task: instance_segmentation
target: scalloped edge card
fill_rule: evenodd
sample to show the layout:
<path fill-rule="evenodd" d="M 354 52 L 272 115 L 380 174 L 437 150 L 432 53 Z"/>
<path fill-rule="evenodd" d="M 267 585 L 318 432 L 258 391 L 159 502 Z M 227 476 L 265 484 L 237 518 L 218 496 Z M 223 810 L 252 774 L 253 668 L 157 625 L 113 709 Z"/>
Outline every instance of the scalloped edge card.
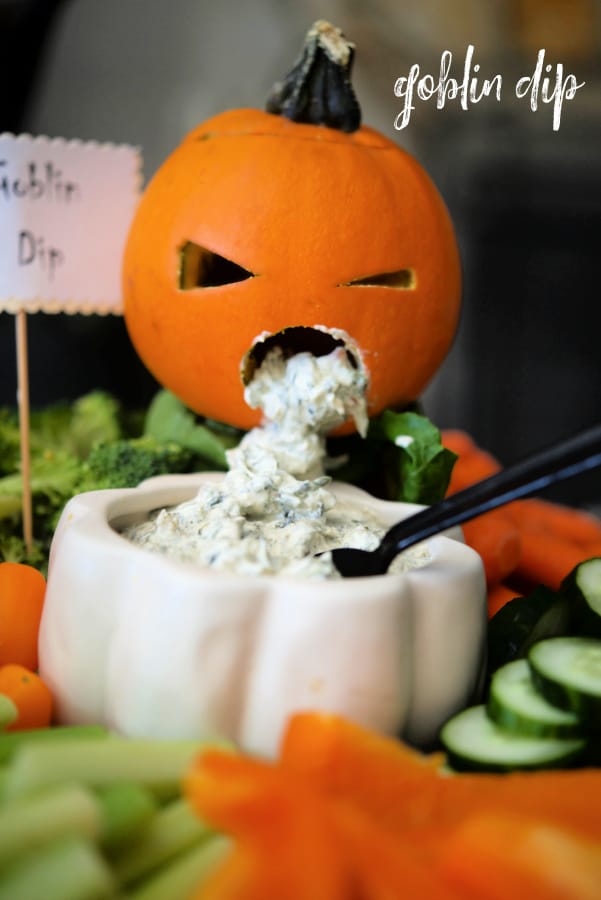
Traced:
<path fill-rule="evenodd" d="M 126 238 L 142 189 L 142 159 L 139 150 L 133 146 L 4 133 L 0 135 L 0 311 L 122 314 L 121 267 Z"/>

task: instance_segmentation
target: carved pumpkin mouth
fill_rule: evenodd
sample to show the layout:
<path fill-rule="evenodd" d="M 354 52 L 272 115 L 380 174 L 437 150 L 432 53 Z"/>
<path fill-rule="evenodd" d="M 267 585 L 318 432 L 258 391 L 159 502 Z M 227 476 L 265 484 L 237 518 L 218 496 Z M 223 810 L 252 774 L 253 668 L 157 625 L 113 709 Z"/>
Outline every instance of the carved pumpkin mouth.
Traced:
<path fill-rule="evenodd" d="M 286 359 L 302 352 L 309 352 L 318 357 L 328 355 L 338 347 L 343 347 L 352 366 L 357 369 L 364 368 L 359 350 L 346 333 L 340 330 L 327 328 L 320 326 L 291 326 L 274 333 L 261 335 L 243 357 L 241 364 L 241 378 L 244 385 L 247 386 L 271 349 L 279 346 Z"/>

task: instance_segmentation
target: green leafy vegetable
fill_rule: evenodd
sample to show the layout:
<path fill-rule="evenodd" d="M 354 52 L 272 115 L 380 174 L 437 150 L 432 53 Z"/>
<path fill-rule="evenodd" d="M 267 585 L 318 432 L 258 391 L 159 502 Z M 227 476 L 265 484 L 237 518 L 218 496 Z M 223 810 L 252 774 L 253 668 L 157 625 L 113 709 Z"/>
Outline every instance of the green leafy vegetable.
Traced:
<path fill-rule="evenodd" d="M 389 451 L 390 464 L 386 471 L 391 484 L 390 495 L 408 502 L 431 504 L 442 498 L 447 489 L 456 455 L 442 445 L 440 432 L 426 417 L 411 411 L 401 413 L 385 410 L 370 429 L 372 439 L 383 439 L 389 441 L 392 446 Z"/>
<path fill-rule="evenodd" d="M 424 416 L 412 410 L 397 413 L 386 409 L 381 415 L 371 420 L 367 436 L 364 441 L 358 436 L 330 441 L 330 454 L 343 458 L 343 463 L 332 471 L 335 477 L 355 483 L 372 493 L 385 499 L 429 505 L 443 498 L 447 490 L 456 455 L 442 446 L 440 431 Z"/>
<path fill-rule="evenodd" d="M 227 466 L 225 452 L 238 443 L 243 433 L 235 429 L 205 420 L 201 422 L 186 408 L 182 402 L 167 390 L 162 390 L 155 396 L 148 410 L 144 430 L 145 434 L 155 438 L 158 442 L 177 445 L 192 452 L 202 460 L 206 461 L 208 467 L 226 470 Z"/>

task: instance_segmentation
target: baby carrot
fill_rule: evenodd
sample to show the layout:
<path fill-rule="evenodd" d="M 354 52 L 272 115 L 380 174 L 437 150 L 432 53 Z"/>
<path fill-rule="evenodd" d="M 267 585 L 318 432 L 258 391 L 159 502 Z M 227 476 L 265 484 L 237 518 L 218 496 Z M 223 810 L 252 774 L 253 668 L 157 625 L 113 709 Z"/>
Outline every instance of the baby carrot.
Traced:
<path fill-rule="evenodd" d="M 542 583 L 554 590 L 558 589 L 562 581 L 576 565 L 590 556 L 580 547 L 552 534 L 537 534 L 521 531 L 521 557 L 515 572 L 517 577 L 525 579 L 537 584 Z"/>
<path fill-rule="evenodd" d="M 488 590 L 487 603 L 488 601 L 488 617 L 491 618 L 507 603 L 519 596 L 518 592 L 508 587 L 502 583 L 498 583 L 491 586 Z"/>
<path fill-rule="evenodd" d="M 6 730 L 17 730 L 46 727 L 50 723 L 52 711 L 52 696 L 49 688 L 37 674 L 20 665 L 11 664 L 0 667 L 0 692 L 10 698 L 18 709 L 18 717 Z"/>
<path fill-rule="evenodd" d="M 0 566 L 0 665 L 16 663 L 36 671 L 38 663 L 38 635 L 46 584 L 43 575 L 33 567 L 21 563 L 3 562 Z"/>
<path fill-rule="evenodd" d="M 466 487 L 499 471 L 501 467 L 498 461 L 490 454 L 480 448 L 463 432 L 445 431 L 442 436 L 443 445 L 457 454 L 458 458 L 453 468 L 448 493 L 453 493 Z"/>
<path fill-rule="evenodd" d="M 601 546 L 601 521 L 591 514 L 577 509 L 535 498 L 514 503 L 508 507 L 508 512 L 521 529 L 534 533 L 551 533 L 570 542 L 575 543 L 587 548 L 591 545 Z"/>
<path fill-rule="evenodd" d="M 503 580 L 513 572 L 520 561 L 521 549 L 520 533 L 518 529 L 508 517 L 504 515 L 502 510 L 487 513 L 467 522 L 462 526 L 466 543 L 474 549 L 481 557 L 484 565 L 487 583 L 490 586 Z"/>
<path fill-rule="evenodd" d="M 447 429 L 442 434 L 442 442 L 445 447 L 453 452 L 459 457 L 463 457 L 473 452 L 477 449 L 476 445 L 470 435 L 465 431 L 453 429 Z"/>

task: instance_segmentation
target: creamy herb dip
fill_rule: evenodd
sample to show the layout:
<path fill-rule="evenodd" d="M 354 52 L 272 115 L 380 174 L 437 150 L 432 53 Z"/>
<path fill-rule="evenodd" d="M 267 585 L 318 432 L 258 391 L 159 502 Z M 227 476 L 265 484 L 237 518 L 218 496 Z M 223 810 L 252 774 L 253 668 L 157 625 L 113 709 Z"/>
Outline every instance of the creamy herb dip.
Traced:
<path fill-rule="evenodd" d="M 331 480 L 325 473 L 326 453 L 326 433 L 352 416 L 360 433 L 365 436 L 368 423 L 365 397 L 368 383 L 365 369 L 340 346 L 327 356 L 317 357 L 305 351 L 286 359 L 279 347 L 270 350 L 244 392 L 247 404 L 264 412 L 264 424 L 248 432 L 237 447 L 227 452 L 228 471 L 219 485 L 204 485 L 193 499 L 154 515 L 151 519 L 128 529 L 124 535 L 140 546 L 182 560 L 248 575 L 280 574 L 318 578 L 339 577 L 329 554 L 314 555 L 341 546 L 374 549 L 387 527 L 363 508 L 338 503 L 327 486 Z M 394 564 L 395 571 L 428 562 L 427 550 L 418 547 L 399 557 Z"/>

